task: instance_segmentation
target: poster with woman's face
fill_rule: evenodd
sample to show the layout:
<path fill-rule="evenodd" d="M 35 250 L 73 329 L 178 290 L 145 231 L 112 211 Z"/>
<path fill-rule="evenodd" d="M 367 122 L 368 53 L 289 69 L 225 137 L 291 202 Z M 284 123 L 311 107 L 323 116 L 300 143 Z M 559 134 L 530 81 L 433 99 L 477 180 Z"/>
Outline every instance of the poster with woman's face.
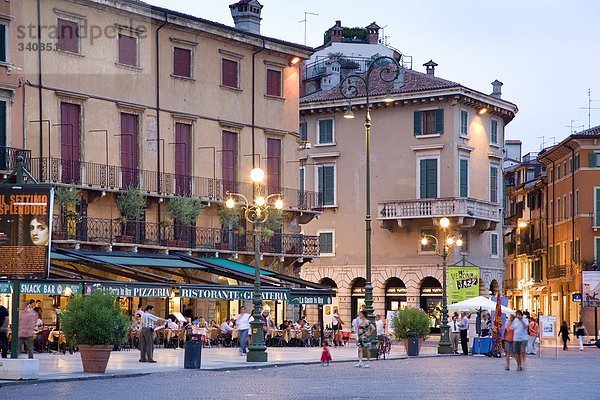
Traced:
<path fill-rule="evenodd" d="M 45 278 L 48 274 L 50 258 L 51 222 L 53 195 L 53 187 L 41 185 L 0 185 L 0 275 L 16 278 Z"/>

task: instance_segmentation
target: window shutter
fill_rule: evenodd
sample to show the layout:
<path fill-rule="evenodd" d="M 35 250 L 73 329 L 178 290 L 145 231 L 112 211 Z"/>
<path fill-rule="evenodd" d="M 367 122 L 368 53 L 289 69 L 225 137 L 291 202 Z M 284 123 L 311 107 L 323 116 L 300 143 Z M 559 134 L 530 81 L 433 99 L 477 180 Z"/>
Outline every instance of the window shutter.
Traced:
<path fill-rule="evenodd" d="M 330 166 L 326 166 L 328 167 L 324 167 L 324 177 L 323 177 L 325 189 L 325 195 L 324 199 L 325 203 L 323 204 L 331 205 L 335 205 L 334 192 L 334 167 Z"/>
<path fill-rule="evenodd" d="M 600 226 L 600 188 L 596 188 L 596 193 L 595 216 L 595 226 Z M 600 264 L 600 259 L 599 262 Z"/>
<path fill-rule="evenodd" d="M 191 50 L 180 48 L 174 47 L 174 65 L 173 74 L 177 76 L 187 77 L 191 77 Z"/>
<path fill-rule="evenodd" d="M 443 134 L 444 116 L 444 110 L 442 109 L 439 109 L 435 110 L 435 133 L 438 134 Z"/>
<path fill-rule="evenodd" d="M 420 111 L 415 111 L 414 114 L 414 135 L 422 135 L 422 112 Z"/>
<path fill-rule="evenodd" d="M 0 24 L 0 61 L 6 62 L 6 25 Z"/>
<path fill-rule="evenodd" d="M 468 160 L 464 159 L 460 159 L 460 197 L 467 197 L 468 195 Z"/>
<path fill-rule="evenodd" d="M 320 120 L 319 123 L 319 143 L 332 143 L 333 141 L 333 120 Z"/>
<path fill-rule="evenodd" d="M 268 95 L 280 97 L 281 95 L 281 71 L 271 70 L 267 70 L 267 93 Z"/>
<path fill-rule="evenodd" d="M 426 187 L 426 161 L 428 160 L 420 160 L 420 198 L 427 198 Z"/>
<path fill-rule="evenodd" d="M 60 18 L 57 20 L 58 36 L 57 48 L 60 50 L 76 53 L 79 53 L 78 42 L 79 34 L 78 29 L 79 27 L 77 22 L 68 21 Z"/>
<path fill-rule="evenodd" d="M 225 59 L 222 59 L 222 84 L 229 87 L 238 88 L 238 64 L 237 62 Z"/>
<path fill-rule="evenodd" d="M 125 35 L 119 34 L 119 40 L 118 38 L 119 48 L 119 63 L 132 66 L 137 66 L 137 43 L 136 38 Z"/>
<path fill-rule="evenodd" d="M 597 163 L 597 158 L 596 153 L 592 152 L 590 153 L 589 154 L 589 166 L 590 168 L 594 168 L 598 166 Z"/>
<path fill-rule="evenodd" d="M 437 189 L 437 159 L 431 159 L 427 161 L 427 198 L 438 198 Z"/>

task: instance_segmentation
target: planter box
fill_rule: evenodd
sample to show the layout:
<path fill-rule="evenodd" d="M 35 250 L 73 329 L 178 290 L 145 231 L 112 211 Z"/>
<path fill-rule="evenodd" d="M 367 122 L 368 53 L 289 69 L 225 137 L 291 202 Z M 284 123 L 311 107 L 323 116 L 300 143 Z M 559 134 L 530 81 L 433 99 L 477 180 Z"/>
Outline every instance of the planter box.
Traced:
<path fill-rule="evenodd" d="M 106 369 L 111 352 L 113 349 L 113 345 L 97 345 L 93 346 L 85 345 L 80 345 L 79 349 L 81 356 L 84 372 L 97 373 L 104 373 Z"/>
<path fill-rule="evenodd" d="M 127 235 L 120 235 L 115 237 L 115 243 L 133 243 L 133 236 Z"/>

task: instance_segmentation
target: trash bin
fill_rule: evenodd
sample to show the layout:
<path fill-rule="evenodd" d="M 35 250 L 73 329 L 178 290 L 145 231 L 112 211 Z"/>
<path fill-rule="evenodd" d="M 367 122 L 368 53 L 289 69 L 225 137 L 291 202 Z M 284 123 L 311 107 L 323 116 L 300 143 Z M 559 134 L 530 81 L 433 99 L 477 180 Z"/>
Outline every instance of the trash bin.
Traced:
<path fill-rule="evenodd" d="M 201 354 L 202 342 L 200 334 L 189 334 L 189 340 L 185 342 L 184 351 L 184 369 L 200 369 L 201 365 Z"/>
<path fill-rule="evenodd" d="M 410 356 L 417 356 L 419 355 L 418 336 L 416 333 L 410 333 L 408 334 L 408 338 L 407 355 Z"/>

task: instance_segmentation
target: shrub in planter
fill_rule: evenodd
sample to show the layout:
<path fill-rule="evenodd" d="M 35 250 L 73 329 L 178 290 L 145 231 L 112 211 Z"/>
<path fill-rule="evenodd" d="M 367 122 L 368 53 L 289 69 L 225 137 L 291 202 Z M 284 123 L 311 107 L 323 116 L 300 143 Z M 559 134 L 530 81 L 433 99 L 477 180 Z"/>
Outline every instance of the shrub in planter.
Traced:
<path fill-rule="evenodd" d="M 54 232 L 53 239 L 60 240 L 68 239 L 68 231 L 75 231 L 77 220 L 79 215 L 76 210 L 76 208 L 81 202 L 81 194 L 75 185 L 70 185 L 68 186 L 60 186 L 56 187 L 55 192 L 54 199 L 59 209 L 58 226 L 57 232 Z"/>
<path fill-rule="evenodd" d="M 394 330 L 396 339 L 404 341 L 405 348 L 409 348 L 407 345 L 409 334 L 416 334 L 419 339 L 419 350 L 422 343 L 428 336 L 430 332 L 429 317 L 423 310 L 407 307 L 396 312 L 392 318 L 392 325 Z"/>
<path fill-rule="evenodd" d="M 179 221 L 184 225 L 193 225 L 201 214 L 204 207 L 200 199 L 196 199 L 188 197 L 174 197 L 169 200 L 168 205 L 168 214 L 171 219 Z"/>
<path fill-rule="evenodd" d="M 117 197 L 117 206 L 121 214 L 121 219 L 123 222 L 138 219 L 142 217 L 146 206 L 146 200 L 141 190 L 134 187 L 129 187 L 126 191 Z"/>
<path fill-rule="evenodd" d="M 72 298 L 61 314 L 61 327 L 68 342 L 74 346 L 78 346 L 81 354 L 84 372 L 105 372 L 112 349 L 125 341 L 130 330 L 131 324 L 129 318 L 122 314 L 119 303 L 114 295 L 104 292 L 96 291 L 88 296 L 78 295 Z"/>

